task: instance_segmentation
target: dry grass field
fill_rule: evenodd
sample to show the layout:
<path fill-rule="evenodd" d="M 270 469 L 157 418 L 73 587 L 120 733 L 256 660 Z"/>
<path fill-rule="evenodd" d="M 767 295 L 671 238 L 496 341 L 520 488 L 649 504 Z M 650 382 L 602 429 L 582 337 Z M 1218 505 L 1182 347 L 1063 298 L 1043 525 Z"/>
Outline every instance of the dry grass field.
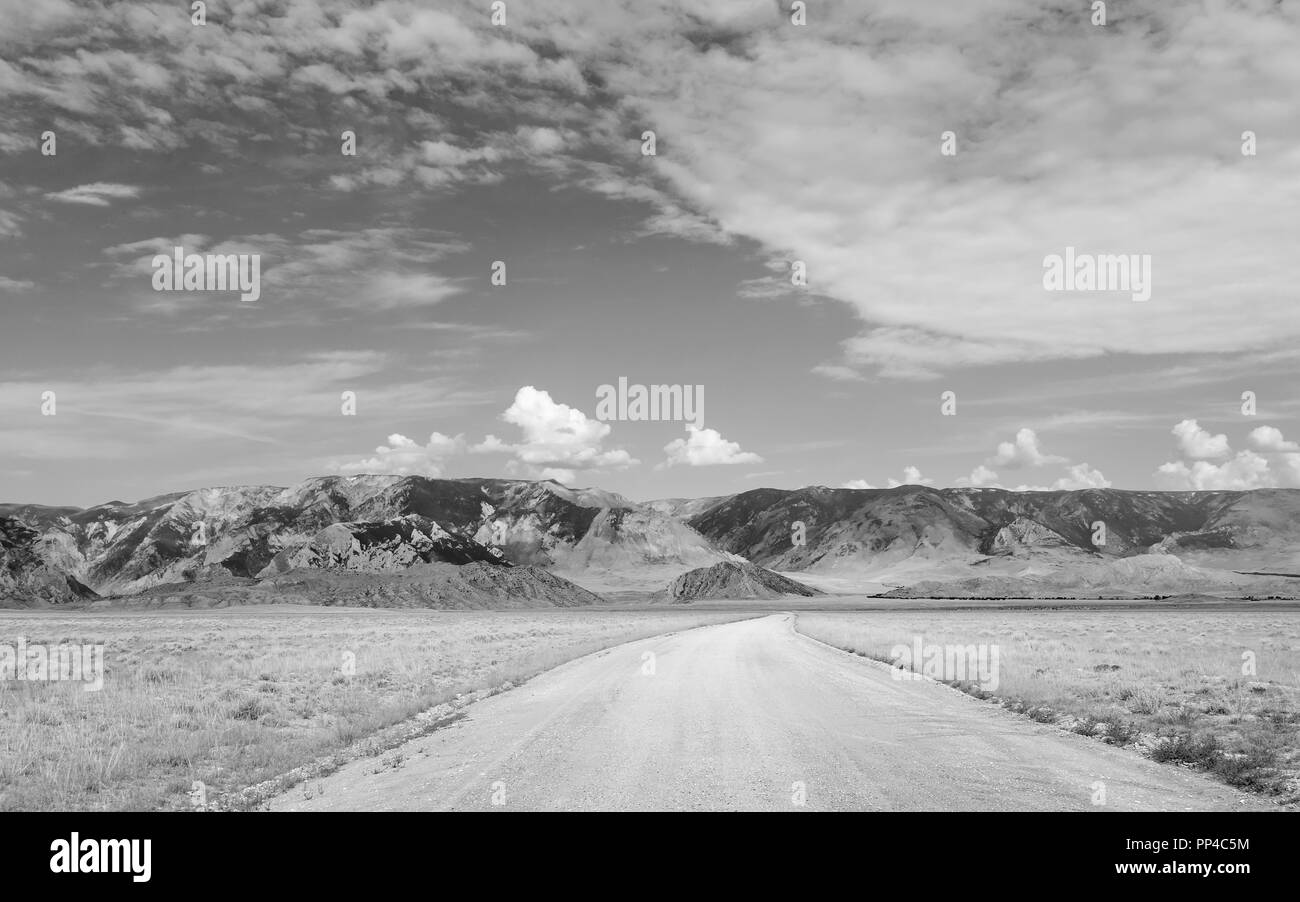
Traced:
<path fill-rule="evenodd" d="M 918 635 L 926 645 L 997 646 L 999 654 L 998 686 L 991 694 L 969 681 L 946 680 L 958 688 L 1036 719 L 1116 744 L 1132 746 L 1155 759 L 1203 768 L 1231 784 L 1274 796 L 1292 805 L 1300 801 L 1300 619 L 1293 614 L 1245 611 L 1225 613 L 1174 611 L 1050 611 L 799 613 L 797 630 L 833 646 L 890 663 L 893 646 L 912 644 Z"/>
<path fill-rule="evenodd" d="M 201 781 L 209 805 L 231 793 L 340 752 L 460 695 L 517 683 L 565 661 L 626 641 L 746 617 L 744 613 L 574 611 L 464 612 L 280 607 L 198 611 L 61 614 L 0 612 L 0 643 L 103 643 L 104 689 L 87 693 L 78 683 L 0 681 L 0 810 L 130 810 L 189 807 L 194 781 Z"/>

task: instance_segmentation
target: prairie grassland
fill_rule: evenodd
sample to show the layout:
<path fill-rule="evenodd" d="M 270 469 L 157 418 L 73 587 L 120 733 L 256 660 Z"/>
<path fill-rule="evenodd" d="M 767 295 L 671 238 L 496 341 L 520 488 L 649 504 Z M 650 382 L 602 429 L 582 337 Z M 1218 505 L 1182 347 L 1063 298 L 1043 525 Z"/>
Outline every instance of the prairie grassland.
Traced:
<path fill-rule="evenodd" d="M 333 754 L 459 695 L 515 684 L 563 662 L 625 641 L 746 617 L 743 613 L 573 611 L 463 612 L 280 607 L 272 608 L 78 615 L 0 612 L 0 644 L 103 643 L 104 689 L 86 692 L 80 683 L 0 680 L 0 810 L 131 810 L 190 807 L 192 785 L 200 780 L 208 802 Z"/>
<path fill-rule="evenodd" d="M 1041 721 L 1115 744 L 1131 746 L 1157 760 L 1184 763 L 1213 773 L 1230 784 L 1275 796 L 1289 804 L 1300 802 L 1300 616 L 1265 612 L 1218 613 L 1172 610 L 1159 612 L 1029 611 L 798 614 L 797 630 L 826 644 L 892 664 L 891 649 L 920 637 L 925 645 L 997 646 L 999 654 L 998 683 L 993 693 L 968 680 L 944 680 L 957 688 Z"/>

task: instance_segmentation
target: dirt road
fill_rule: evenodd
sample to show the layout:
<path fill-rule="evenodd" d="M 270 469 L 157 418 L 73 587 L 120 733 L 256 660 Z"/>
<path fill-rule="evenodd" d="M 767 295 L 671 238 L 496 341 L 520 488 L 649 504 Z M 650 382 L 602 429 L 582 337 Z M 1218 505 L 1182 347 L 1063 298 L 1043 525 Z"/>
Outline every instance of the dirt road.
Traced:
<path fill-rule="evenodd" d="M 469 706 L 463 720 L 381 757 L 357 761 L 328 777 L 294 789 L 269 803 L 273 810 L 1207 810 L 1270 808 L 1266 803 L 1203 776 L 1028 720 L 935 683 L 896 681 L 885 668 L 799 635 L 787 613 L 633 642 L 562 665 L 513 690 Z M 1100 783 L 1105 786 L 1105 805 L 1092 804 Z"/>

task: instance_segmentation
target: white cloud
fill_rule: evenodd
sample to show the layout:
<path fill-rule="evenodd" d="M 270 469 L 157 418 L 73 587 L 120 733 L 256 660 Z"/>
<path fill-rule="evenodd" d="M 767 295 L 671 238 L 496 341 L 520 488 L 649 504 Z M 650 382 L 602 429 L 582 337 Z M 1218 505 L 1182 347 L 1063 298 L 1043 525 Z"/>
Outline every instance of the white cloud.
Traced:
<path fill-rule="evenodd" d="M 1225 435 L 1212 436 L 1198 427 L 1194 420 L 1184 420 L 1173 429 L 1180 440 L 1180 448 L 1191 461 L 1172 461 L 1162 464 L 1155 474 L 1166 487 L 1188 490 L 1243 490 L 1273 487 L 1300 487 L 1300 444 L 1286 440 L 1281 430 L 1271 426 L 1260 426 L 1250 432 L 1248 437 L 1257 450 L 1242 450 L 1232 454 Z M 1221 458 L 1222 462 L 1216 463 L 1204 457 Z"/>
<path fill-rule="evenodd" d="M 200 253 L 212 240 L 206 235 L 194 233 L 187 233 L 172 237 L 161 236 L 147 239 L 143 239 L 104 248 L 103 253 L 108 256 L 117 258 L 128 257 L 146 264 L 157 254 L 170 254 L 176 246 L 183 247 L 187 253 Z"/>
<path fill-rule="evenodd" d="M 1217 464 L 1204 460 L 1193 461 L 1190 465 L 1184 461 L 1168 462 L 1158 467 L 1157 476 L 1172 488 L 1190 490 L 1242 490 L 1269 487 L 1274 484 L 1269 468 L 1267 459 L 1251 451 L 1241 451 L 1233 458 L 1221 464 Z"/>
<path fill-rule="evenodd" d="M 1290 286 L 1300 281 L 1300 259 L 1287 245 L 1300 188 L 1290 176 L 1300 161 L 1299 127 L 1289 110 L 1296 75 L 1281 49 L 1300 41 L 1300 21 L 1282 4 L 1152 5 L 1103 29 L 1105 40 L 1079 40 L 1089 29 L 1087 7 L 998 0 L 990 4 L 879 3 L 822 5 L 818 29 L 778 28 L 759 13 L 734 20 L 742 53 L 700 49 L 679 36 L 692 24 L 683 16 L 627 44 L 628 56 L 601 69 L 609 90 L 630 94 L 671 147 L 655 167 L 688 208 L 772 250 L 787 250 L 809 265 L 810 286 L 849 305 L 867 326 L 846 348 L 845 366 L 876 367 L 894 376 L 921 377 L 956 366 L 1153 353 L 1229 352 L 1276 346 L 1300 337 Z M 1151 254 L 1154 294 L 1147 303 L 1133 303 L 1127 294 L 1049 294 L 1042 289 L 1042 258 L 1070 245 L 1085 253 Z M 613 15 L 583 19 L 566 3 L 541 28 L 563 48 L 587 52 L 626 26 Z M 1249 127 L 1272 138 L 1272 152 L 1245 159 L 1211 110 L 1232 111 L 1243 95 L 1252 97 Z M 1252 315 L 1244 317 L 1221 297 L 1223 284 L 1243 285 Z M 940 131 L 951 128 L 957 134 L 957 156 L 939 156 Z M 637 23 L 671 17 L 664 7 L 649 4 Z M 610 136 L 626 145 L 626 129 Z"/>
<path fill-rule="evenodd" d="M 1251 442 L 1269 459 L 1271 469 L 1279 485 L 1286 487 L 1300 488 L 1300 443 L 1286 440 L 1281 431 L 1273 426 L 1261 426 L 1252 431 L 1249 436 Z"/>
<path fill-rule="evenodd" d="M 4 276 L 0 276 L 0 292 L 11 292 L 15 293 L 29 290 L 35 287 L 35 283 L 25 280 L 15 280 Z"/>
<path fill-rule="evenodd" d="M 875 486 L 862 479 L 855 479 L 844 483 L 841 487 L 848 489 L 872 489 L 876 488 Z"/>
<path fill-rule="evenodd" d="M 934 484 L 934 480 L 929 478 L 923 477 L 920 471 L 917 467 L 908 465 L 904 469 L 904 473 L 902 481 L 890 478 L 887 483 L 887 488 L 895 488 L 904 485 L 924 485 L 928 486 Z"/>
<path fill-rule="evenodd" d="M 451 437 L 433 431 L 427 444 L 422 445 L 400 434 L 389 435 L 386 444 L 377 446 L 374 457 L 337 467 L 339 472 L 346 475 L 360 474 L 398 475 L 402 476 L 417 475 L 436 477 L 442 474 L 445 461 L 450 456 L 464 450 L 465 443 L 463 434 Z"/>
<path fill-rule="evenodd" d="M 1300 452 L 1300 443 L 1286 440 L 1280 430 L 1271 426 L 1259 426 L 1249 434 L 1249 438 L 1258 450 L 1268 452 Z"/>
<path fill-rule="evenodd" d="M 264 295 L 275 297 L 281 322 L 295 318 L 318 322 L 321 305 L 368 311 L 388 311 L 433 306 L 466 290 L 462 281 L 434 272 L 432 267 L 447 256 L 465 252 L 469 246 L 434 230 L 399 227 L 376 227 L 352 230 L 308 229 L 292 235 L 269 233 L 237 235 L 216 242 L 208 235 L 192 233 L 143 239 L 103 248 L 103 253 L 114 260 L 110 271 L 114 279 L 130 282 L 149 278 L 153 256 L 181 247 L 186 253 L 259 254 Z M 152 310 L 178 305 L 193 312 L 194 303 L 152 292 L 136 303 Z"/>
<path fill-rule="evenodd" d="M 1069 458 L 1045 453 L 1041 448 L 1035 431 L 1029 428 L 1022 428 L 1017 431 L 1014 441 L 1000 443 L 994 456 L 989 459 L 990 463 L 1014 469 L 1069 463 Z M 1065 475 L 1057 479 L 1050 485 L 1019 485 L 1009 490 L 1016 491 L 1061 491 L 1108 487 L 1112 484 L 1103 474 L 1086 463 L 1079 463 L 1069 467 Z M 961 487 L 982 487 L 1009 488 L 999 482 L 999 474 L 987 465 L 977 465 L 969 476 L 956 478 L 954 485 Z"/>
<path fill-rule="evenodd" d="M 516 130 L 517 135 L 528 149 L 535 153 L 542 154 L 550 154 L 555 153 L 563 149 L 566 143 L 565 136 L 558 130 L 548 127 L 521 127 Z"/>
<path fill-rule="evenodd" d="M 82 185 L 62 191 L 45 194 L 47 198 L 58 202 L 100 206 L 109 206 L 113 200 L 132 199 L 139 196 L 140 190 L 138 186 L 114 183 L 98 182 Z"/>
<path fill-rule="evenodd" d="M 470 447 L 469 451 L 476 454 L 507 453 L 511 450 L 511 446 L 493 434 L 487 434 L 483 441 Z"/>
<path fill-rule="evenodd" d="M 1226 458 L 1232 453 L 1226 434 L 1214 435 L 1200 427 L 1196 419 L 1186 419 L 1173 426 L 1172 433 L 1179 439 L 1179 447 L 1185 457 L 1198 460 L 1209 460 Z"/>
<path fill-rule="evenodd" d="M 434 273 L 390 273 L 378 273 L 371 281 L 366 296 L 358 301 L 369 306 L 380 309 L 433 305 L 460 293 L 464 289 L 452 280 Z"/>
<path fill-rule="evenodd" d="M 521 442 L 512 444 L 490 435 L 472 449 L 478 453 L 503 452 L 513 454 L 517 461 L 542 478 L 560 478 L 542 475 L 547 472 L 565 474 L 563 481 L 571 481 L 575 470 L 628 467 L 639 463 L 627 451 L 619 449 L 607 450 L 602 445 L 612 430 L 608 424 L 589 418 L 581 411 L 553 400 L 548 392 L 525 385 L 519 389 L 512 404 L 502 415 L 503 420 L 519 427 L 523 434 Z"/>
<path fill-rule="evenodd" d="M 1296 73 L 1290 59 L 1300 22 L 1285 3 L 1150 4 L 1109 24 L 1100 40 L 1083 7 L 1004 0 L 983 4 L 824 4 L 815 28 L 782 28 L 775 9 L 747 0 L 685 7 L 671 0 L 593 9 L 586 0 L 560 0 L 499 30 L 487 19 L 382 0 L 359 9 L 298 10 L 281 17 L 231 16 L 218 33 L 116 6 L 39 20 L 29 42 L 56 48 L 45 56 L 17 58 L 0 70 L 0 89 L 20 98 L 14 134 L 39 135 L 34 111 L 61 109 L 84 145 L 157 146 L 165 135 L 237 156 L 272 124 L 321 141 L 316 93 L 331 91 L 371 136 L 362 170 L 310 152 L 292 160 L 292 173 L 348 189 L 409 184 L 413 190 L 492 182 L 509 163 L 549 170 L 604 196 L 648 204 L 643 231 L 722 243 L 742 236 L 809 264 L 810 289 L 845 303 L 864 325 L 835 366 L 920 378 L 956 366 L 1149 353 L 1238 352 L 1294 343 L 1300 330 L 1288 289 L 1300 279 L 1300 259 L 1287 244 L 1300 190 L 1291 176 L 1300 162 L 1300 125 L 1290 113 Z M 1041 259 L 1069 245 L 1088 253 L 1147 253 L 1154 261 L 1154 296 L 1138 305 L 1121 295 L 1047 295 L 1041 285 Z M 401 100 L 455 80 L 475 123 L 449 121 Z M 1244 159 L 1221 123 L 1236 116 L 1262 137 L 1259 156 Z M 234 80 L 247 129 L 228 125 L 211 84 Z M 636 156 L 631 122 L 654 125 L 663 147 L 652 161 Z M 546 125 L 498 132 L 483 124 L 503 110 Z M 1221 299 L 1224 284 L 1240 285 L 1251 316 Z M 107 204 L 107 194 L 72 189 L 68 202 Z M 957 156 L 939 156 L 940 131 L 957 135 Z M 584 145 L 598 145 L 605 163 L 574 155 Z M 600 80 L 602 102 L 591 103 L 587 72 Z M 129 40 L 146 27 L 158 37 L 145 48 Z M 713 28 L 721 42 L 698 39 Z M 405 137 L 386 146 L 384 132 Z"/>
<path fill-rule="evenodd" d="M 668 457 L 663 466 L 683 465 L 694 466 L 727 465 L 759 463 L 763 460 L 755 453 L 742 451 L 738 443 L 725 440 L 717 430 L 686 425 L 687 438 L 674 440 L 663 447 Z"/>
<path fill-rule="evenodd" d="M 989 461 L 991 465 L 1014 469 L 1026 466 L 1039 466 L 1066 462 L 1067 458 L 1046 454 L 1040 449 L 1036 433 L 1031 428 L 1021 428 L 1017 433 L 1013 442 L 1003 442 L 999 444 L 996 453 Z"/>
<path fill-rule="evenodd" d="M 978 487 L 994 485 L 999 476 L 996 472 L 981 464 L 976 466 L 970 476 L 957 478 L 954 484 L 959 487 Z"/>
<path fill-rule="evenodd" d="M 1077 490 L 1099 488 L 1107 488 L 1112 485 L 1101 472 L 1091 467 L 1086 462 L 1070 466 L 1068 475 L 1057 480 L 1051 486 L 1052 490 Z"/>
<path fill-rule="evenodd" d="M 518 427 L 522 433 L 522 440 L 513 444 L 490 433 L 477 443 L 470 444 L 462 433 L 451 437 L 435 431 L 423 445 L 401 434 L 391 434 L 371 458 L 330 467 L 345 474 L 366 473 L 441 476 L 451 458 L 462 455 L 504 454 L 512 456 L 503 469 L 507 474 L 529 479 L 552 479 L 571 484 L 579 471 L 599 469 L 621 469 L 639 463 L 626 450 L 606 449 L 602 445 L 612 429 L 609 425 L 589 418 L 580 411 L 553 400 L 548 392 L 525 385 L 518 390 L 512 403 L 501 415 L 502 420 Z"/>
<path fill-rule="evenodd" d="M 19 224 L 21 220 L 17 215 L 4 210 L 0 209 L 0 238 L 15 238 L 22 235 L 22 230 Z"/>

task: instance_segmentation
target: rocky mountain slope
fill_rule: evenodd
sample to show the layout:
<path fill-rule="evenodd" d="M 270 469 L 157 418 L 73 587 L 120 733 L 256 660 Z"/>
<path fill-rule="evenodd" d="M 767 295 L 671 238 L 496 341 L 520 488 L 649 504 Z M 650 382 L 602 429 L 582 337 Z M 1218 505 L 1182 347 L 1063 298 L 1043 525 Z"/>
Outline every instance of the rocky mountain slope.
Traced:
<path fill-rule="evenodd" d="M 731 496 L 686 522 L 720 548 L 775 570 L 854 575 L 911 587 L 910 592 L 1005 594 L 1013 584 L 1001 585 L 998 580 L 1041 581 L 1044 592 L 1097 592 L 1130 580 L 1146 594 L 1174 594 L 1198 583 L 1228 594 L 1300 593 L 1300 581 L 1281 577 L 1300 574 L 1300 490 L 1263 490 L 1231 492 L 1137 492 L 1108 489 L 1061 492 L 1011 492 L 998 489 L 903 487 L 886 490 L 857 490 L 814 487 L 791 491 L 762 489 Z M 1127 568 L 1103 565 L 1150 554 L 1164 555 L 1157 564 Z M 796 524 L 803 523 L 804 543 L 798 544 Z"/>
<path fill-rule="evenodd" d="M 411 574 L 442 565 L 475 569 L 393 589 L 396 598 L 450 597 L 439 588 L 444 582 L 468 593 L 470 575 L 515 567 L 518 576 L 494 575 L 489 597 L 503 584 L 521 598 L 554 596 L 553 604 L 582 595 L 541 586 L 545 575 L 565 579 L 596 592 L 651 593 L 691 570 L 749 562 L 777 571 L 809 574 L 838 591 L 866 591 L 865 586 L 905 587 L 905 594 L 1095 596 L 1102 593 L 1156 595 L 1201 591 L 1227 595 L 1300 595 L 1300 524 L 1300 490 L 1136 492 L 1107 489 L 1063 492 L 1013 492 L 996 489 L 758 489 L 731 496 L 636 503 L 603 489 L 572 489 L 551 481 L 361 476 L 312 478 L 292 487 L 254 486 L 200 489 L 130 503 L 115 501 L 87 509 L 0 504 L 0 598 L 7 604 L 54 603 L 195 585 L 229 593 L 232 579 L 267 583 L 302 574 L 323 575 L 354 588 L 361 577 L 400 584 Z M 314 575 L 304 584 L 328 594 Z"/>
<path fill-rule="evenodd" d="M 824 595 L 821 591 L 747 562 L 726 561 L 709 567 L 692 570 L 676 578 L 663 593 L 675 603 L 684 603 L 699 599 L 745 599 L 774 598 L 793 595 L 808 597 Z"/>
<path fill-rule="evenodd" d="M 0 517 L 0 599 L 11 599 L 20 604 L 54 604 L 93 598 L 95 593 L 75 579 L 48 563 L 40 553 L 40 533 L 19 520 L 8 517 Z"/>
<path fill-rule="evenodd" d="M 661 499 L 644 502 L 643 506 L 667 515 L 675 519 L 684 521 L 701 514 L 731 496 L 712 496 L 697 499 L 681 498 Z"/>
<path fill-rule="evenodd" d="M 373 572 L 404 570 L 417 564 L 439 562 L 461 565 L 476 562 L 499 564 L 507 562 L 501 549 L 488 547 L 468 537 L 449 533 L 435 521 L 412 514 L 385 521 L 337 523 L 320 530 L 304 545 L 282 548 L 256 576 L 263 577 L 303 568 Z"/>
<path fill-rule="evenodd" d="M 729 559 L 695 532 L 669 515 L 640 507 L 615 494 L 595 489 L 574 490 L 552 482 L 480 479 L 445 480 L 410 477 L 318 477 L 288 488 L 265 486 L 213 488 L 161 496 L 134 503 L 112 502 L 84 510 L 23 505 L 0 505 L 0 512 L 27 531 L 6 552 L 10 574 L 0 586 L 12 600 L 62 600 L 49 586 L 49 574 L 61 574 L 100 595 L 131 595 L 159 586 L 237 578 L 265 578 L 303 570 L 388 573 L 427 563 L 537 566 L 563 574 L 628 584 L 653 579 L 657 585 L 688 568 Z M 544 570 L 521 570 L 539 581 Z"/>

